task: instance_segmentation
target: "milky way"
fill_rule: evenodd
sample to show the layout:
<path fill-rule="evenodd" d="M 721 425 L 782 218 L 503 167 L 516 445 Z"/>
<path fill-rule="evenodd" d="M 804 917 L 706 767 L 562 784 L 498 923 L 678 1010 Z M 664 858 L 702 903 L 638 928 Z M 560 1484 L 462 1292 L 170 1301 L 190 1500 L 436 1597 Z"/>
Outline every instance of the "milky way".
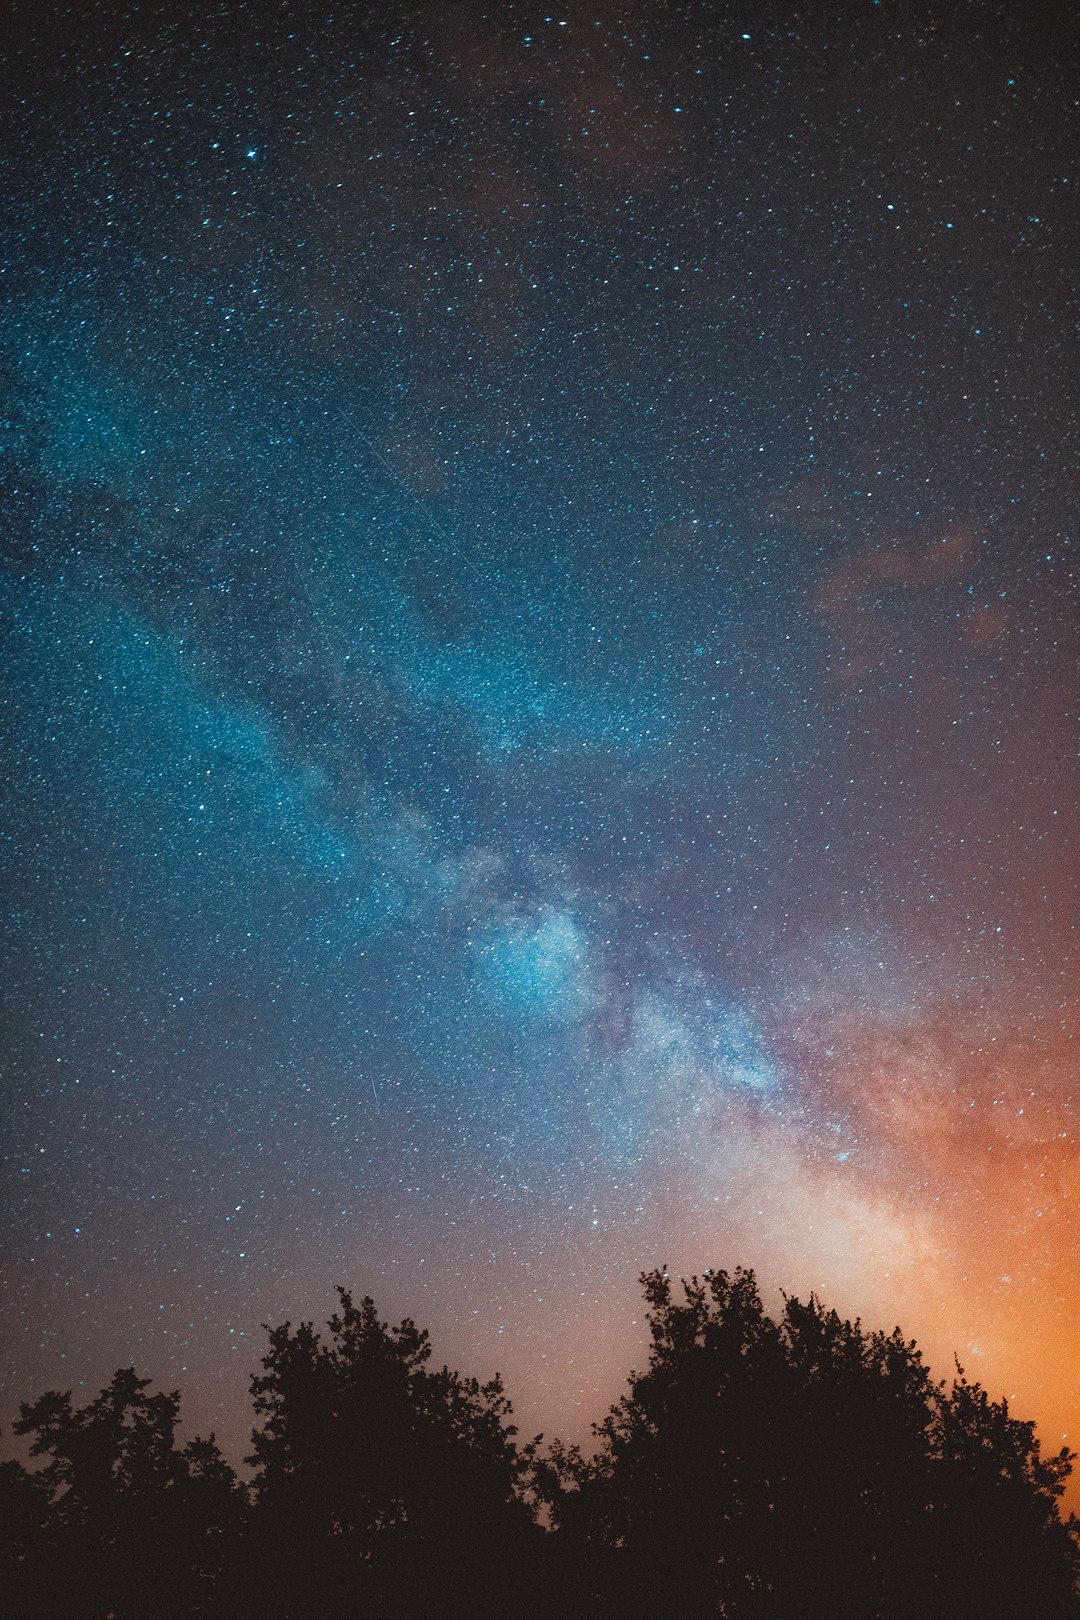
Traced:
<path fill-rule="evenodd" d="M 6 864 L 5 1426 L 17 1402 L 53 1385 L 93 1391 L 122 1363 L 184 1391 L 186 1419 L 241 1455 L 262 1322 L 325 1316 L 338 1282 L 431 1326 L 439 1357 L 507 1380 L 522 1426 L 581 1438 L 642 1352 L 638 1270 L 754 1264 L 771 1299 L 784 1286 L 916 1334 L 945 1373 L 954 1355 L 1054 1441 L 1080 1437 L 1080 1173 L 1070 951 L 1077 912 L 1076 633 L 1067 287 L 1076 247 L 1073 94 L 1065 9 L 865 4 L 837 16 L 776 6 L 410 8 L 234 4 L 95 9 L 21 5 L 4 78 Z"/>

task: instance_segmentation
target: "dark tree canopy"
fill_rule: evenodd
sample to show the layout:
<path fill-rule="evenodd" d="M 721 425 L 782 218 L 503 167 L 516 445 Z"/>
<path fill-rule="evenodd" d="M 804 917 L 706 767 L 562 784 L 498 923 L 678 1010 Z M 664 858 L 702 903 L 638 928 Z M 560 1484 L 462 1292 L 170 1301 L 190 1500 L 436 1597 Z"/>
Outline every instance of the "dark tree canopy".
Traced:
<path fill-rule="evenodd" d="M 344 1289 L 324 1336 L 309 1323 L 276 1326 L 252 1388 L 255 1416 L 250 1486 L 239 1483 L 210 1438 L 177 1446 L 178 1394 L 148 1394 L 148 1381 L 125 1369 L 85 1408 L 53 1391 L 23 1409 L 15 1431 L 29 1440 L 36 1468 L 0 1464 L 0 1602 L 13 1616 L 127 1620 L 197 1616 L 234 1620 L 362 1620 L 369 1617 L 629 1617 L 829 1620 L 1080 1620 L 1080 1527 L 1059 1510 L 1072 1455 L 1043 1456 L 1033 1429 L 962 1374 L 937 1383 L 901 1331 L 871 1332 L 810 1300 L 787 1298 L 776 1321 L 766 1314 L 753 1273 L 738 1269 L 683 1281 L 679 1298 L 666 1271 L 643 1276 L 651 1333 L 650 1360 L 596 1430 L 595 1455 L 559 1445 L 519 1447 L 502 1385 L 431 1368 L 428 1336 L 409 1320 L 390 1328 L 366 1297 L 357 1307 Z"/>
<path fill-rule="evenodd" d="M 348 1292 L 339 1289 L 340 1311 L 331 1318 L 325 1343 L 309 1323 L 272 1329 L 263 1374 L 252 1381 L 255 1410 L 262 1423 L 254 1437 L 254 1542 L 259 1570 L 269 1573 L 272 1593 L 293 1591 L 296 1614 L 312 1596 L 310 1549 L 321 1549 L 316 1566 L 320 1615 L 355 1615 L 361 1596 L 383 1615 L 431 1612 L 467 1616 L 483 1611 L 484 1604 L 520 1607 L 516 1591 L 536 1556 L 539 1533 L 522 1491 L 526 1457 L 515 1445 L 510 1406 L 498 1377 L 483 1385 L 446 1368 L 429 1371 L 429 1336 L 408 1319 L 392 1330 L 380 1320 L 370 1297 L 355 1306 Z"/>
<path fill-rule="evenodd" d="M 1058 1502 L 1073 1459 L 1067 1451 L 1043 1459 L 1032 1424 L 1018 1421 L 960 1373 L 949 1388 L 932 1380 L 914 1343 L 843 1320 L 816 1300 L 787 1299 L 778 1322 L 766 1315 L 752 1271 L 686 1280 L 678 1301 L 665 1271 L 643 1276 L 652 1340 L 648 1369 L 631 1377 L 628 1392 L 596 1430 L 599 1447 L 593 1458 L 555 1448 L 547 1486 L 564 1548 L 568 1611 L 584 1615 L 717 1615 L 816 1620 L 820 1617 L 984 1617 L 994 1614 L 1037 1620 L 1076 1614 L 1077 1545 L 1074 1526 L 1061 1522 Z"/>
<path fill-rule="evenodd" d="M 205 1613 L 208 1596 L 219 1584 L 241 1528 L 245 1498 L 211 1437 L 179 1448 L 175 1440 L 180 1394 L 147 1395 L 149 1381 L 121 1368 L 94 1402 L 74 1409 L 70 1394 L 49 1393 L 22 1409 L 14 1432 L 31 1438 L 31 1455 L 48 1460 L 36 1474 L 8 1462 L 3 1484 L 5 1537 L 3 1572 L 13 1614 L 29 1616 L 178 1616 Z"/>

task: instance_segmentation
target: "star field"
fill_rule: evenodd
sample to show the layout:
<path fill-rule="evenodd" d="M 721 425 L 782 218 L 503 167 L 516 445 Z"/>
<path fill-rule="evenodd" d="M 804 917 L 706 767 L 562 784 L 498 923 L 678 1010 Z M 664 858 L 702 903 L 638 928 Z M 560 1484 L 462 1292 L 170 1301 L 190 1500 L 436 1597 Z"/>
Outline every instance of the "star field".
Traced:
<path fill-rule="evenodd" d="M 936 10 L 881 1 L 830 18 L 810 7 L 372 6 L 19 7 L 4 74 L 3 438 L 6 997 L 4 1417 L 46 1387 L 99 1386 L 120 1363 L 184 1390 L 186 1420 L 242 1454 L 262 1322 L 324 1316 L 339 1282 L 431 1327 L 438 1356 L 506 1379 L 522 1428 L 582 1438 L 642 1349 L 635 1276 L 643 1266 L 756 1265 L 762 1279 L 915 1333 L 944 1373 L 953 1354 L 1057 1438 L 1080 1433 L 1078 1079 L 1071 1030 L 1077 890 L 1075 471 L 1067 289 L 1076 251 L 1075 113 L 1065 13 L 963 4 Z"/>

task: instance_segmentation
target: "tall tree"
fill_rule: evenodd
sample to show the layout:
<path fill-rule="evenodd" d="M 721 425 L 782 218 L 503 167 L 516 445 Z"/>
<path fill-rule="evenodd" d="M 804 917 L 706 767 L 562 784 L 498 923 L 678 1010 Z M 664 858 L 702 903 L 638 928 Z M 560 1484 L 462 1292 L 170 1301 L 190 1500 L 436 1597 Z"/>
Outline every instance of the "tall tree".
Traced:
<path fill-rule="evenodd" d="M 231 1553 L 243 1511 L 244 1494 L 211 1438 L 176 1446 L 179 1394 L 147 1394 L 149 1381 L 121 1368 L 98 1397 L 83 1408 L 73 1407 L 71 1393 L 48 1392 L 32 1405 L 23 1404 L 14 1432 L 31 1438 L 31 1456 L 47 1459 L 37 1473 L 9 1481 L 25 1519 L 36 1504 L 41 1514 L 19 1563 L 17 1578 L 23 1587 L 23 1614 L 141 1620 L 148 1614 L 165 1617 L 213 1612 L 216 1584 Z"/>
<path fill-rule="evenodd" d="M 256 1413 L 262 1421 L 254 1433 L 255 1507 L 251 1547 L 252 1567 L 262 1575 L 259 1608 L 274 1614 L 340 1616 L 362 1613 L 365 1600 L 381 1615 L 441 1614 L 449 1617 L 505 1612 L 529 1603 L 528 1571 L 541 1537 L 523 1495 L 530 1450 L 518 1451 L 509 1403 L 497 1376 L 485 1385 L 444 1368 L 431 1372 L 429 1336 L 408 1319 L 393 1329 L 381 1321 L 369 1297 L 355 1305 L 346 1290 L 339 1290 L 340 1309 L 329 1321 L 326 1340 L 308 1323 L 273 1328 L 262 1374 L 251 1381 Z"/>
<path fill-rule="evenodd" d="M 786 1299 L 778 1321 L 766 1314 L 752 1271 L 685 1280 L 678 1300 L 666 1271 L 643 1276 L 651 1333 L 650 1361 L 597 1430 L 596 1455 L 556 1448 L 543 1477 L 561 1542 L 565 1612 L 594 1616 L 719 1615 L 781 1620 L 913 1620 L 1008 1614 L 1011 1620 L 1055 1620 L 1077 1615 L 1077 1525 L 1060 1519 L 1059 1500 L 1072 1456 L 1042 1457 L 1034 1431 L 961 1377 L 949 1388 L 932 1380 L 916 1347 L 899 1333 L 870 1332 L 811 1300 Z"/>

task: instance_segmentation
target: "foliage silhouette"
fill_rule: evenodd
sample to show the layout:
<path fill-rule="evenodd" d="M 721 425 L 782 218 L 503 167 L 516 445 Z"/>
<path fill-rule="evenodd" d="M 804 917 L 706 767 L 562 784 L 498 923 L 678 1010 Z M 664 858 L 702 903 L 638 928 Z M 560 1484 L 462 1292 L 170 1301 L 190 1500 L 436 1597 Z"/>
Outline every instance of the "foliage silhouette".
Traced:
<path fill-rule="evenodd" d="M 8 1463 L 4 1494 L 19 1527 L 15 1549 L 5 1536 L 4 1584 L 15 1600 L 11 1612 L 27 1616 L 114 1617 L 185 1616 L 207 1612 L 209 1597 L 237 1546 L 244 1496 L 212 1437 L 178 1448 L 175 1441 L 179 1394 L 146 1395 L 149 1382 L 122 1368 L 95 1400 L 81 1410 L 73 1408 L 70 1394 L 47 1393 L 32 1405 L 23 1405 L 14 1432 L 32 1437 L 31 1455 L 49 1459 L 36 1475 Z"/>
<path fill-rule="evenodd" d="M 0 1599 L 4 1612 L 34 1620 L 206 1616 L 213 1620 L 320 1620 L 610 1617 L 723 1616 L 733 1620 L 986 1620 L 1080 1620 L 1080 1526 L 1059 1510 L 1072 1455 L 1043 1456 L 1032 1429 L 958 1370 L 949 1385 L 932 1379 L 914 1342 L 843 1320 L 815 1299 L 786 1298 L 776 1321 L 766 1313 L 752 1271 L 683 1280 L 680 1298 L 664 1270 L 642 1276 L 652 1337 L 648 1364 L 596 1429 L 595 1455 L 559 1444 L 518 1446 L 503 1385 L 430 1368 L 429 1336 L 408 1319 L 393 1328 L 343 1290 L 324 1336 L 309 1321 L 270 1328 L 268 1350 L 251 1384 L 255 1415 L 250 1488 L 239 1483 L 210 1438 L 177 1447 L 178 1394 L 148 1394 L 148 1381 L 125 1369 L 85 1408 L 53 1391 L 22 1409 L 16 1427 L 40 1465 L 0 1464 Z"/>
<path fill-rule="evenodd" d="M 1073 1460 L 1067 1450 L 1044 1460 L 1031 1423 L 1019 1422 L 959 1372 L 950 1389 L 932 1380 L 915 1345 L 899 1333 L 869 1332 L 810 1301 L 787 1298 L 779 1322 L 766 1316 L 752 1271 L 684 1280 L 680 1302 L 665 1271 L 643 1276 L 652 1340 L 649 1365 L 595 1431 L 600 1447 L 590 1460 L 575 1449 L 552 1448 L 542 1481 L 562 1544 L 564 1613 L 594 1616 L 720 1615 L 784 1620 L 1002 1616 L 1043 1620 L 1077 1614 L 1077 1525 L 1061 1521 L 1058 1502 Z"/>
<path fill-rule="evenodd" d="M 393 1330 L 380 1320 L 370 1297 L 355 1306 L 348 1292 L 339 1289 L 340 1311 L 330 1319 L 327 1343 L 306 1323 L 272 1329 L 263 1374 L 251 1380 L 255 1409 L 261 1420 L 250 1461 L 256 1469 L 250 1548 L 255 1569 L 269 1578 L 266 1599 L 288 1614 L 353 1615 L 364 1602 L 380 1615 L 508 1613 L 524 1606 L 519 1589 L 539 1557 L 541 1535 L 523 1495 L 531 1449 L 519 1452 L 499 1377 L 483 1385 L 449 1370 L 428 1371 L 429 1337 L 408 1318 Z"/>

